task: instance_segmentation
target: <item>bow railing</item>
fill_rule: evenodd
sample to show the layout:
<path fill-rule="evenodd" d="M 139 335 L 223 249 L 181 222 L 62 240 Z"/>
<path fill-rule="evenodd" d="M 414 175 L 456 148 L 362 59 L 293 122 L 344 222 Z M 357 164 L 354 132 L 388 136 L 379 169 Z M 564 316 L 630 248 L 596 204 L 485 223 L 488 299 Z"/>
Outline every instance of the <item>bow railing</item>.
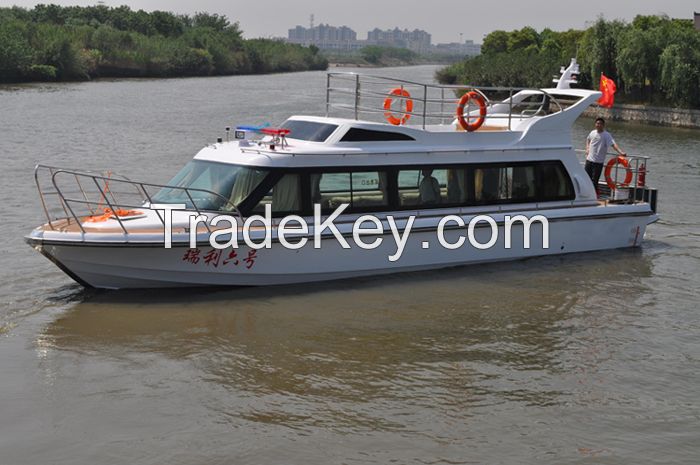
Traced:
<path fill-rule="evenodd" d="M 35 167 L 34 176 L 42 207 L 50 229 L 56 229 L 55 223 L 61 221 L 63 226 L 76 225 L 82 233 L 86 232 L 85 225 L 90 219 L 103 214 L 115 220 L 124 234 L 129 234 L 129 222 L 118 214 L 119 210 L 142 209 L 150 209 L 151 205 L 157 204 L 157 192 L 166 189 L 176 192 L 181 192 L 186 200 L 187 209 L 197 214 L 229 212 L 237 216 L 242 224 L 242 217 L 239 210 L 230 200 L 219 194 L 205 189 L 158 184 L 131 180 L 125 176 L 115 173 L 99 173 L 91 171 L 74 170 L 40 164 Z M 165 228 L 165 218 L 159 211 L 155 210 L 161 225 Z M 207 229 L 211 232 L 209 225 L 205 222 Z"/>

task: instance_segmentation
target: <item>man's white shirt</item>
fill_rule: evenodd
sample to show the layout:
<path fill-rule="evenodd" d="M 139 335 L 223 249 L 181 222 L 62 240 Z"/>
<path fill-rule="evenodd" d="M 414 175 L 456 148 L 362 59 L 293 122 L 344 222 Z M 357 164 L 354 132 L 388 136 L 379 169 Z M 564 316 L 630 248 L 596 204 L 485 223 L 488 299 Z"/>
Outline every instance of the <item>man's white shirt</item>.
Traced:
<path fill-rule="evenodd" d="M 605 131 L 599 133 L 597 130 L 594 130 L 588 135 L 587 140 L 589 144 L 586 160 L 597 163 L 604 163 L 606 155 L 609 149 L 615 142 L 612 136 L 609 132 Z"/>

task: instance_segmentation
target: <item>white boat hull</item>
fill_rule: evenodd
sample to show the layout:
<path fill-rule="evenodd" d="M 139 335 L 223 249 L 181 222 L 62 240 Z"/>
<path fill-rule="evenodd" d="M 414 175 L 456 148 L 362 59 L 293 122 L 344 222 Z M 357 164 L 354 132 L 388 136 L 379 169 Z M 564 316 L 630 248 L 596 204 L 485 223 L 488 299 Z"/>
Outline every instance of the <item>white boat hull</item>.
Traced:
<path fill-rule="evenodd" d="M 171 249 L 164 248 L 162 244 L 119 244 L 49 241 L 29 236 L 28 241 L 78 282 L 91 287 L 116 289 L 197 286 L 257 286 L 312 282 L 450 267 L 480 263 L 511 260 L 542 256 L 640 246 L 648 224 L 656 218 L 646 205 L 646 210 L 635 208 L 613 214 L 549 219 L 549 248 L 543 248 L 541 223 L 533 223 L 531 230 L 531 248 L 523 247 L 523 228 L 519 225 L 512 228 L 512 248 L 504 248 L 504 225 L 499 226 L 498 242 L 486 251 L 475 248 L 468 240 L 459 248 L 452 250 L 444 248 L 438 243 L 436 230 L 428 228 L 413 231 L 409 236 L 400 259 L 393 262 L 388 259 L 398 251 L 390 231 L 385 233 L 382 244 L 374 250 L 363 250 L 350 240 L 351 249 L 343 249 L 334 237 L 323 238 L 320 250 L 315 248 L 310 243 L 296 251 L 285 248 L 274 240 L 271 248 L 254 251 L 243 244 L 232 257 L 231 249 L 219 251 L 205 244 L 193 250 L 183 243 L 173 245 Z M 467 227 L 445 230 L 444 237 L 447 242 L 455 244 L 460 237 L 467 237 Z M 478 227 L 475 239 L 485 244 L 492 235 L 491 227 Z M 367 236 L 365 242 L 372 242 L 374 236 Z M 424 248 L 424 242 L 429 242 L 429 248 Z"/>

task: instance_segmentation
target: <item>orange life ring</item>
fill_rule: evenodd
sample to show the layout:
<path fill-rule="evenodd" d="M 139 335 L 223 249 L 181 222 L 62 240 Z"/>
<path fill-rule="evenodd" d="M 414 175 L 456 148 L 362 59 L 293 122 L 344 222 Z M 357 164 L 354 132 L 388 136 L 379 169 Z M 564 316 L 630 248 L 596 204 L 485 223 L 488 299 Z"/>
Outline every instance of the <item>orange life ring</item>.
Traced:
<path fill-rule="evenodd" d="M 463 95 L 459 101 L 457 108 L 457 114 L 456 112 L 457 119 L 461 127 L 467 131 L 471 132 L 480 128 L 484 122 L 487 113 L 486 106 L 486 102 L 483 96 L 479 93 L 475 91 L 470 91 Z M 479 107 L 479 116 L 475 123 L 470 123 L 466 120 L 470 117 L 468 115 L 465 119 L 464 112 L 465 107 L 471 99 L 475 100 Z"/>
<path fill-rule="evenodd" d="M 393 88 L 390 92 L 388 97 L 384 101 L 384 107 L 385 113 L 384 115 L 388 122 L 393 125 L 404 125 L 411 117 L 410 113 L 413 111 L 413 101 L 408 91 L 402 88 Z M 393 100 L 393 96 L 397 96 L 402 97 L 400 101 L 405 102 L 405 113 L 400 117 L 394 116 L 391 111 L 391 107 Z"/>
<path fill-rule="evenodd" d="M 632 171 L 629 167 L 629 161 L 624 157 L 619 156 L 612 159 L 606 164 L 605 172 L 604 172 L 607 185 L 613 190 L 619 187 L 625 187 L 629 186 L 630 182 L 632 181 L 633 175 Z M 613 180 L 611 175 L 613 167 L 617 164 L 621 164 L 625 168 L 626 172 L 625 178 L 624 182 L 618 184 Z"/>

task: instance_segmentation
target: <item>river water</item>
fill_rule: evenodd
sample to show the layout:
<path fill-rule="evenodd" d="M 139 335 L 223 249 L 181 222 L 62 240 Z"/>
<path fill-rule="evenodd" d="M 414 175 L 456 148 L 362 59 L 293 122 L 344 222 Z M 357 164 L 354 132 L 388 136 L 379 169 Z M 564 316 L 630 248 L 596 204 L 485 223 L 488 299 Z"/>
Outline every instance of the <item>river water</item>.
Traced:
<path fill-rule="evenodd" d="M 22 236 L 44 220 L 31 177 L 35 162 L 96 170 L 111 168 L 134 178 L 163 183 L 201 147 L 221 136 L 226 125 L 280 122 L 292 113 L 323 113 L 325 73 L 310 72 L 281 75 L 159 80 L 126 80 L 0 87 L 0 199 L 2 203 L 0 258 L 0 464 L 327 464 L 331 463 L 510 464 L 517 463 L 696 464 L 700 459 L 700 211 L 700 132 L 613 123 L 608 127 L 627 153 L 653 156 L 647 181 L 660 189 L 660 221 L 649 228 L 642 248 L 332 283 L 235 290 L 183 290 L 104 292 L 84 290 L 23 243 Z M 430 81 L 435 66 L 377 70 L 378 74 Z M 582 146 L 593 121 L 581 120 L 575 126 L 575 143 Z"/>

